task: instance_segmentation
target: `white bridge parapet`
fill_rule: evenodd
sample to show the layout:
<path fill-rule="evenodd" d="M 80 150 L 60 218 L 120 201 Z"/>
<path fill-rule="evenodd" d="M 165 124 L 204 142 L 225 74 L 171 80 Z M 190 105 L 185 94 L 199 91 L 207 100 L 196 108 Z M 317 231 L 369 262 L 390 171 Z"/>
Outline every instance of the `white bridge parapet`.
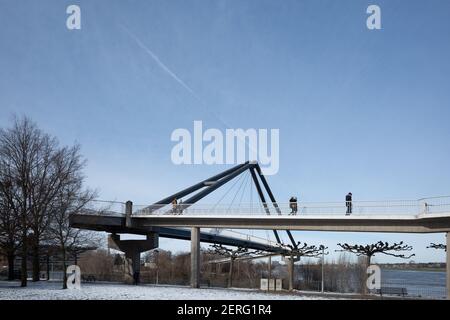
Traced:
<path fill-rule="evenodd" d="M 361 201 L 351 201 L 351 216 L 357 216 L 373 215 L 392 216 L 404 215 L 407 216 L 417 216 L 446 213 L 450 213 L 450 196 L 444 196 L 440 197 L 433 197 L 414 200 Z M 243 216 L 261 216 L 268 215 L 263 205 L 247 204 L 221 204 L 217 205 L 209 204 L 183 204 L 171 205 L 133 206 L 134 211 L 133 216 L 183 215 L 196 216 L 238 215 Z M 277 206 L 282 216 L 344 216 L 347 212 L 347 206 L 345 201 L 339 202 L 304 202 L 298 201 L 296 212 L 292 212 L 291 203 L 274 203 L 268 202 L 266 207 L 270 210 L 270 215 L 278 215 Z"/>

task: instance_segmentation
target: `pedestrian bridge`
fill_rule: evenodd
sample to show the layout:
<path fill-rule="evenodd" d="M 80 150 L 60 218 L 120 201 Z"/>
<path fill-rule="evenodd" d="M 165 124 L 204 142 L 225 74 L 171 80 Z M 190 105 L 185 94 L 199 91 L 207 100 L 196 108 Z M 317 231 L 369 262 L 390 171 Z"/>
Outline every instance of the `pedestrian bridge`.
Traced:
<path fill-rule="evenodd" d="M 248 229 L 298 230 L 309 231 L 377 232 L 421 233 L 444 232 L 450 231 L 450 196 L 426 198 L 415 200 L 363 201 L 352 201 L 352 214 L 346 215 L 347 209 L 345 202 L 297 203 L 297 212 L 293 214 L 289 203 L 277 203 L 263 204 L 259 206 L 245 205 L 226 205 L 214 206 L 205 204 L 187 205 L 189 204 L 173 205 L 168 210 L 167 206 L 152 207 L 150 212 L 146 206 L 137 206 L 131 216 L 132 225 L 139 228 L 150 226 L 186 227 Z M 278 210 L 268 210 L 278 212 L 278 214 L 269 215 L 267 209 L 271 206 Z"/>
<path fill-rule="evenodd" d="M 289 203 L 265 203 L 258 205 L 243 204 L 239 205 L 231 204 L 212 205 L 199 203 L 175 205 L 170 204 L 146 206 L 142 205 L 132 205 L 127 215 L 125 203 L 116 208 L 113 215 L 125 218 L 127 229 L 138 231 L 151 231 L 156 227 L 170 228 L 193 227 L 216 229 L 254 229 L 277 230 L 328 231 L 357 232 L 429 233 L 450 232 L 450 196 L 442 196 L 411 200 L 367 201 L 352 201 L 352 214 L 346 215 L 347 208 L 345 202 L 297 203 L 297 212 L 293 214 Z M 89 216 L 110 216 L 112 211 L 108 209 L 91 209 L 82 214 Z"/>
<path fill-rule="evenodd" d="M 414 200 L 364 201 L 351 201 L 351 214 L 347 215 L 349 202 L 326 202 L 316 203 L 299 201 L 293 211 L 290 203 L 278 203 L 257 162 L 245 162 L 166 197 L 150 205 L 134 205 L 130 200 L 125 203 L 101 202 L 92 202 L 92 207 L 83 209 L 70 217 L 70 223 L 72 227 L 104 231 L 115 234 L 132 233 L 147 235 L 146 240 L 139 242 L 122 241 L 114 236 L 116 243 L 133 262 L 133 270 L 139 270 L 140 264 L 139 253 L 157 245 L 158 236 L 180 239 L 191 239 L 191 287 L 199 287 L 200 267 L 200 241 L 240 246 L 289 255 L 288 248 L 297 248 L 297 244 L 290 230 L 321 231 L 417 233 L 433 233 L 444 232 L 450 235 L 450 196 L 434 197 Z M 202 203 L 207 196 L 231 181 L 236 180 L 229 190 L 240 182 L 236 178 L 241 176 L 242 180 L 233 199 L 243 199 L 236 196 L 248 179 L 250 186 L 256 190 L 259 202 L 255 204 L 235 203 L 221 204 L 223 197 L 215 204 Z M 261 244 L 261 239 L 250 239 L 247 234 L 242 238 L 231 235 L 223 235 L 213 231 L 221 229 L 253 229 L 272 230 L 277 242 Z M 279 235 L 280 230 L 286 233 L 291 244 L 286 247 Z M 450 273 L 450 255 L 447 251 L 447 272 Z M 450 276 L 447 280 L 448 297 L 450 297 Z M 447 236 L 447 246 L 450 246 L 450 236 Z M 213 232 L 204 233 L 208 227 Z M 242 178 L 245 173 L 247 178 Z"/>

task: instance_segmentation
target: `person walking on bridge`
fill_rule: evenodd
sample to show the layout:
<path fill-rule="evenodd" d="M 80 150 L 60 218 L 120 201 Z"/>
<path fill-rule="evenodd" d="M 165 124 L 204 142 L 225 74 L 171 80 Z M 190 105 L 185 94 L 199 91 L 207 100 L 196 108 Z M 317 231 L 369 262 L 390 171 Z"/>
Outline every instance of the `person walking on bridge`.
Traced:
<path fill-rule="evenodd" d="M 173 214 L 177 214 L 177 209 L 178 203 L 177 205 L 177 200 L 175 197 L 172 202 L 172 206 L 173 208 L 172 212 Z"/>
<path fill-rule="evenodd" d="M 297 213 L 298 209 L 297 202 L 297 198 L 295 197 L 291 197 L 289 201 L 290 203 L 290 207 L 291 211 L 289 215 L 295 215 Z"/>
<path fill-rule="evenodd" d="M 352 212 L 352 194 L 350 191 L 346 196 L 345 198 L 347 211 L 346 210 L 346 215 L 350 215 Z"/>
<path fill-rule="evenodd" d="M 178 206 L 177 214 L 180 215 L 183 213 L 183 201 L 184 200 L 180 199 Z"/>

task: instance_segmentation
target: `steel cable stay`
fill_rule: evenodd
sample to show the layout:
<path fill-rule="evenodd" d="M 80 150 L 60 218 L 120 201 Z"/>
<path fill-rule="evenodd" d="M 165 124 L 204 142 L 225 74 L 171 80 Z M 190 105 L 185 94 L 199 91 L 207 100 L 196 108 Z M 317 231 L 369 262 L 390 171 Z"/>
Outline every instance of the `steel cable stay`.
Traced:
<path fill-rule="evenodd" d="M 212 206 L 212 211 L 224 200 L 227 195 L 231 194 L 231 192 L 239 183 L 239 186 L 236 191 L 231 201 L 228 206 L 227 211 L 230 211 L 236 200 L 239 198 L 238 208 L 240 207 L 245 196 L 248 185 L 250 185 L 250 189 L 253 186 L 251 176 L 248 170 L 245 174 L 241 174 L 227 190 L 217 202 Z M 215 228 L 211 230 L 214 234 L 218 234 L 222 233 L 222 230 L 228 231 L 243 236 L 248 240 L 252 237 L 260 239 L 265 241 L 270 244 L 272 241 L 269 239 L 267 239 L 256 237 L 247 233 L 239 232 L 229 229 Z"/>
<path fill-rule="evenodd" d="M 252 186 L 251 180 L 250 173 L 247 173 L 246 183 L 243 190 L 238 206 L 241 207 L 243 199 L 246 194 L 246 192 L 248 184 L 249 184 L 250 194 L 251 192 L 251 184 Z M 252 199 L 250 199 L 250 214 L 252 213 L 251 208 L 251 203 Z"/>
<path fill-rule="evenodd" d="M 180 215 L 184 212 L 188 212 L 188 208 L 207 196 L 208 195 L 243 173 L 250 173 L 263 207 L 267 215 L 271 214 L 268 204 L 264 198 L 263 187 L 267 194 L 273 207 L 278 215 L 282 214 L 279 206 L 259 165 L 256 161 L 246 161 L 245 163 L 237 165 L 231 168 L 209 178 L 182 190 L 136 212 L 137 215 L 142 213 L 146 214 L 150 214 L 172 203 L 176 199 L 184 199 L 189 196 L 183 203 L 182 207 L 174 209 L 180 210 Z M 284 245 L 279 236 L 277 230 L 272 230 L 279 245 Z M 287 233 L 294 247 L 296 247 L 296 243 L 289 230 L 285 230 Z M 241 183 L 237 193 L 233 199 L 233 203 L 236 198 L 238 193 L 241 189 L 244 181 L 240 179 Z M 172 210 L 167 212 L 173 212 L 173 208 Z"/>
<path fill-rule="evenodd" d="M 244 174 L 244 179 L 242 179 L 242 181 L 231 202 L 228 207 L 228 211 L 229 211 L 234 203 L 234 202 L 236 199 L 242 187 L 246 181 L 248 177 L 248 172 Z"/>
<path fill-rule="evenodd" d="M 234 182 L 223 195 L 212 207 L 212 210 L 214 210 L 223 200 L 228 194 L 236 185 L 242 178 L 244 176 L 240 175 L 239 178 L 234 181 Z"/>
<path fill-rule="evenodd" d="M 240 192 L 240 196 L 238 208 L 242 203 L 243 197 L 244 197 L 247 186 L 249 183 L 251 186 L 251 181 L 249 172 L 246 172 L 246 174 L 240 176 L 226 192 L 220 199 L 213 207 L 213 209 L 216 208 L 219 203 L 224 199 L 226 195 L 228 195 L 233 188 L 240 182 L 239 186 L 234 195 L 233 198 L 228 207 L 228 211 L 229 211 L 235 202 Z M 227 231 L 244 236 L 245 236 L 247 240 L 251 240 L 249 239 L 254 236 L 252 235 L 241 232 L 237 232 L 232 229 L 227 229 L 215 228 L 214 231 L 215 234 L 220 234 L 222 229 L 223 230 Z"/>
<path fill-rule="evenodd" d="M 242 181 L 231 202 L 228 208 L 228 212 L 229 211 L 234 203 L 234 202 L 239 194 L 240 190 L 242 189 L 238 207 L 239 208 L 242 202 L 242 200 L 245 194 L 245 192 L 249 180 L 251 184 L 250 174 L 247 171 L 245 175 L 244 174 L 244 179 L 242 179 Z M 244 235 L 246 236 L 247 240 L 250 240 L 251 235 L 239 232 L 239 234 Z M 231 229 L 225 229 L 225 230 L 233 232 L 238 233 Z M 243 189 L 241 188 L 244 187 Z"/>
<path fill-rule="evenodd" d="M 243 179 L 243 175 L 240 175 L 239 178 L 234 181 L 234 182 L 227 190 L 217 202 L 213 205 L 212 210 L 213 212 L 215 209 L 223 200 L 238 183 Z M 220 234 L 223 229 L 221 228 L 214 228 L 212 231 L 216 234 Z"/>
<path fill-rule="evenodd" d="M 234 202 L 235 198 L 242 186 L 244 186 L 243 187 L 239 201 L 238 207 L 240 207 L 244 198 L 246 194 L 247 187 L 249 187 L 250 191 L 250 196 L 251 200 L 250 204 L 253 201 L 252 196 L 252 188 L 253 186 L 251 176 L 249 172 L 247 172 L 245 176 L 245 181 L 242 181 L 241 185 L 238 190 L 230 205 L 231 206 Z M 247 241 L 252 239 L 250 238 L 255 238 L 263 240 L 265 240 L 269 245 L 272 241 L 269 239 L 265 239 L 260 237 L 254 236 L 254 230 L 248 230 L 251 234 L 248 233 L 238 232 L 232 229 L 224 229 L 227 231 L 246 236 Z"/>
<path fill-rule="evenodd" d="M 240 208 L 242 204 L 242 201 L 244 197 L 248 184 L 249 177 L 249 173 L 247 172 L 245 180 L 245 184 L 243 185 L 243 189 L 241 193 L 241 198 L 240 196 L 238 207 Z"/>
<path fill-rule="evenodd" d="M 239 194 L 239 192 L 242 188 L 244 185 L 244 189 L 242 190 L 240 199 L 239 206 L 242 204 L 242 200 L 248 183 L 249 173 L 247 172 L 246 174 L 238 176 L 240 177 L 234 181 L 234 182 L 220 198 L 211 208 L 211 211 L 214 211 L 217 207 L 233 189 L 236 185 L 240 182 L 239 186 L 234 195 L 230 203 L 228 203 L 228 207 L 227 210 L 230 210 L 234 203 L 234 202 Z"/>

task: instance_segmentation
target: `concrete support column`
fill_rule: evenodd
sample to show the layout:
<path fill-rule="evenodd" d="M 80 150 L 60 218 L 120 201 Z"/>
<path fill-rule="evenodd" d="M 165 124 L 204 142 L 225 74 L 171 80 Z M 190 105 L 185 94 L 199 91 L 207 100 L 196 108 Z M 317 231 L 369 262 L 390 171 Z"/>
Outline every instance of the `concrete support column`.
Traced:
<path fill-rule="evenodd" d="M 447 295 L 447 299 L 450 300 L 450 232 L 447 232 L 446 237 L 446 281 Z"/>
<path fill-rule="evenodd" d="M 138 250 L 131 250 L 127 252 L 126 253 L 126 257 L 131 260 L 132 271 L 133 279 L 133 284 L 138 285 L 140 281 L 140 251 Z"/>
<path fill-rule="evenodd" d="M 191 287 L 194 288 L 199 288 L 200 286 L 200 228 L 196 227 L 192 227 L 191 232 Z"/>
<path fill-rule="evenodd" d="M 132 211 L 133 204 L 132 201 L 127 201 L 125 204 L 125 209 L 126 223 L 126 227 L 131 227 L 132 225 L 131 219 Z"/>
<path fill-rule="evenodd" d="M 294 275 L 294 260 L 292 256 L 291 257 L 287 257 L 288 259 L 288 275 L 289 287 L 289 291 L 293 291 Z"/>
<path fill-rule="evenodd" d="M 133 279 L 133 284 L 139 284 L 140 272 L 140 256 L 141 252 L 148 251 L 158 247 L 159 243 L 159 238 L 158 234 L 154 233 L 150 233 L 146 236 L 147 240 L 120 240 L 120 236 L 116 234 L 110 235 L 108 239 L 108 247 L 117 250 L 124 252 L 127 259 L 131 260 L 131 267 L 132 265 L 131 275 Z"/>

